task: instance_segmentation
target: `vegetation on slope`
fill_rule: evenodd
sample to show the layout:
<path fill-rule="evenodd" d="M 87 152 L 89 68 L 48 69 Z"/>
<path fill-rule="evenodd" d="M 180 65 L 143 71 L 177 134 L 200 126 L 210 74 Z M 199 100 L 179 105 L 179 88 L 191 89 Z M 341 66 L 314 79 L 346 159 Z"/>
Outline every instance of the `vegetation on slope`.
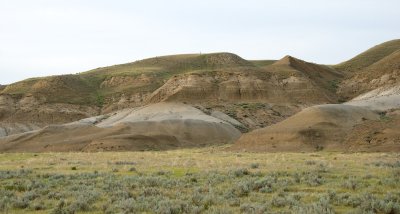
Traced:
<path fill-rule="evenodd" d="M 0 93 L 4 90 L 6 86 L 4 85 L 0 85 Z"/>
<path fill-rule="evenodd" d="M 254 65 L 236 55 L 229 53 L 214 53 L 210 54 L 198 54 L 176 55 L 151 58 L 130 63 L 100 68 L 74 75 L 53 76 L 41 78 L 32 78 L 9 85 L 0 93 L 5 94 L 9 94 L 21 97 L 27 95 L 44 96 L 49 103 L 68 103 L 86 105 L 101 105 L 105 98 L 114 94 L 120 94 L 138 92 L 152 92 L 163 84 L 165 80 L 174 75 L 196 71 L 203 71 L 236 67 L 254 67 Z M 135 78 L 143 74 L 150 79 L 147 84 L 120 84 L 109 87 L 101 87 L 102 83 L 114 77 L 131 77 Z"/>
<path fill-rule="evenodd" d="M 285 57 L 277 61 L 271 65 L 266 67 L 266 70 L 274 72 L 277 75 L 282 78 L 287 78 L 295 76 L 302 76 L 312 81 L 315 85 L 319 87 L 324 91 L 331 97 L 335 97 L 337 87 L 337 83 L 341 81 L 343 77 L 342 73 L 336 71 L 332 68 L 328 66 L 324 65 L 317 64 L 304 61 L 291 56 L 285 56 Z"/>
<path fill-rule="evenodd" d="M 361 94 L 384 86 L 389 87 L 398 84 L 400 81 L 400 49 L 378 61 L 364 69 L 359 71 L 355 73 L 340 84 L 339 87 L 338 93 L 346 97 L 353 98 Z"/>
<path fill-rule="evenodd" d="M 276 62 L 278 60 L 248 60 L 256 66 L 259 67 L 264 67 L 272 64 Z"/>
<path fill-rule="evenodd" d="M 397 40 L 392 40 L 378 45 L 373 47 L 362 53 L 347 61 L 346 61 L 334 66 L 337 70 L 348 72 L 354 72 L 365 68 L 371 65 L 396 51 L 400 49 L 400 39 L 395 39 Z"/>

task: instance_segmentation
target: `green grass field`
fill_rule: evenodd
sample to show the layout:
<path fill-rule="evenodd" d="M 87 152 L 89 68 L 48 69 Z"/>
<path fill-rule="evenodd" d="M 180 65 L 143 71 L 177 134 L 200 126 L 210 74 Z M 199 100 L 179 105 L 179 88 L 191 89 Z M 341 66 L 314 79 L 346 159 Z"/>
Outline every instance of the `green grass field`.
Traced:
<path fill-rule="evenodd" d="M 167 151 L 159 152 L 65 153 L 48 153 L 32 154 L 24 153 L 0 154 L 0 213 L 400 213 L 400 155 L 384 153 L 270 153 L 261 154 L 225 152 L 225 147 L 212 147 L 213 148 Z"/>

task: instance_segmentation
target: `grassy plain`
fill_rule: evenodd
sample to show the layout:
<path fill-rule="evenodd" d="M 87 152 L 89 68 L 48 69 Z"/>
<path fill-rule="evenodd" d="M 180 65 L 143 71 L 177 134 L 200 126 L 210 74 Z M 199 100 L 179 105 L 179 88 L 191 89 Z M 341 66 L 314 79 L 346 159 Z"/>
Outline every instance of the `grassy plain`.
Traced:
<path fill-rule="evenodd" d="M 312 153 L 235 153 L 225 151 L 225 147 L 211 147 L 200 149 L 192 149 L 156 152 L 67 153 L 10 153 L 0 154 L 0 213 L 158 213 L 400 213 L 400 154 L 390 153 L 328 153 L 324 152 Z"/>

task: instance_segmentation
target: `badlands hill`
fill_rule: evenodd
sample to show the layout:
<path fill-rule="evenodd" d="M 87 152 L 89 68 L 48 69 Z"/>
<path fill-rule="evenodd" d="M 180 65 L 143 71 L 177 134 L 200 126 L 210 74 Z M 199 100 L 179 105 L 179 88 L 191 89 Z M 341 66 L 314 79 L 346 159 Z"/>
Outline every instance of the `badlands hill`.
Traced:
<path fill-rule="evenodd" d="M 320 150 L 337 151 L 400 152 L 400 91 L 398 87 L 385 90 L 376 90 L 360 96 L 355 99 L 343 104 L 328 104 L 309 107 L 281 122 L 265 128 L 255 130 L 249 133 L 243 134 L 241 138 L 236 142 L 232 149 L 238 151 L 266 151 L 270 152 L 281 151 L 316 151 Z"/>
<path fill-rule="evenodd" d="M 393 40 L 374 47 L 348 61 L 332 66 L 321 65 L 304 61 L 291 56 L 286 56 L 279 60 L 246 60 L 232 53 L 191 54 L 156 57 L 130 63 L 100 68 L 76 74 L 29 79 L 5 86 L 0 86 L 0 151 L 98 151 L 167 149 L 228 143 L 236 142 L 231 149 L 251 151 L 313 151 L 317 150 L 352 151 L 399 151 L 399 101 L 399 40 Z"/>
<path fill-rule="evenodd" d="M 201 54 L 177 55 L 151 58 L 130 63 L 101 68 L 73 75 L 52 76 L 41 78 L 32 78 L 6 86 L 0 93 L 0 123 L 7 132 L 25 131 L 31 127 L 42 127 L 53 124 L 62 124 L 85 118 L 129 108 L 165 101 L 178 102 L 185 102 L 206 109 L 216 109 L 232 116 L 241 121 L 247 129 L 260 128 L 281 120 L 297 112 L 305 106 L 317 104 L 335 102 L 337 99 L 328 83 L 308 75 L 313 72 L 328 76 L 329 81 L 336 81 L 341 78 L 340 74 L 331 71 L 324 66 L 309 63 L 303 67 L 297 67 L 295 60 L 305 65 L 305 62 L 292 58 L 290 62 L 283 59 L 277 62 L 268 60 L 256 61 L 247 61 L 234 54 L 228 53 L 215 53 L 213 54 Z"/>
<path fill-rule="evenodd" d="M 9 136 L 0 140 L 0 151 L 11 152 L 57 152 L 80 151 L 128 151 L 132 150 L 136 151 L 169 149 L 232 143 L 240 136 L 240 131 L 233 126 L 240 123 L 226 115 L 218 114 L 222 119 L 207 115 L 197 109 L 187 105 L 176 103 L 159 103 L 152 105 L 125 110 L 106 115 L 102 115 L 62 125 L 53 125 L 34 131 Z"/>
<path fill-rule="evenodd" d="M 376 62 L 361 70 L 355 73 L 341 83 L 338 93 L 346 96 L 351 98 L 361 94 L 383 86 L 394 86 L 400 84 L 400 47 L 398 50 L 392 53 Z"/>
<path fill-rule="evenodd" d="M 329 105 L 318 105 L 307 108 L 283 121 L 267 127 L 243 134 L 231 149 L 238 151 L 266 151 L 270 152 L 279 151 L 315 151 L 319 150 L 342 151 L 375 151 L 400 152 L 400 80 L 400 40 L 393 40 L 377 46 L 363 53 L 348 61 L 333 67 L 341 70 L 345 76 L 338 86 L 337 94 L 347 99 L 354 98 L 343 104 Z"/>

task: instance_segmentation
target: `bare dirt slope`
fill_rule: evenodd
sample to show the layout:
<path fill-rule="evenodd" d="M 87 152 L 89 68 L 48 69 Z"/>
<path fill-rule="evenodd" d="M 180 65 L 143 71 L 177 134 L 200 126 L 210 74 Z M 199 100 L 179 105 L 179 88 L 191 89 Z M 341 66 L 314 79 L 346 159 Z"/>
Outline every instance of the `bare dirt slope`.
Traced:
<path fill-rule="evenodd" d="M 385 57 L 365 68 L 359 71 L 353 73 L 350 77 L 345 79 L 340 85 L 338 92 L 341 95 L 347 98 L 353 98 L 361 94 L 383 86 L 392 86 L 400 84 L 400 49 L 396 51 Z"/>
<path fill-rule="evenodd" d="M 231 143 L 235 141 L 241 134 L 231 123 L 225 121 L 205 114 L 199 110 L 187 105 L 176 103 L 160 103 L 133 109 L 129 109 L 108 115 L 85 119 L 85 120 L 63 125 L 51 126 L 35 131 L 28 132 L 16 135 L 12 135 L 5 138 L 0 138 L 0 151 L 7 152 L 41 152 L 90 151 L 117 151 L 150 150 L 170 149 L 186 147 L 193 147 Z M 231 122 L 235 120 L 225 115 Z"/>
<path fill-rule="evenodd" d="M 360 95 L 349 101 L 345 103 L 347 104 L 357 106 L 361 106 L 367 108 L 371 110 L 380 111 L 384 111 L 396 109 L 400 109 L 400 83 L 399 85 L 393 86 L 387 85 L 389 86 L 383 86 L 376 89 Z"/>
<path fill-rule="evenodd" d="M 276 78 L 284 82 L 285 89 L 294 87 L 290 85 L 297 85 L 298 86 L 293 88 L 293 91 L 300 91 L 312 88 L 313 89 L 319 92 L 313 92 L 320 95 L 318 96 L 324 97 L 328 100 L 333 103 L 337 102 L 336 90 L 337 88 L 337 83 L 341 81 L 343 77 L 342 73 L 337 71 L 330 67 L 304 61 L 291 56 L 285 56 L 285 57 L 271 65 L 264 68 L 267 70 L 272 71 Z M 303 100 L 311 99 L 306 96 L 303 96 Z M 307 93 L 308 96 L 312 95 L 312 93 Z"/>
<path fill-rule="evenodd" d="M 349 145 L 349 151 L 364 151 L 387 152 L 400 152 L 400 113 L 398 109 L 394 111 L 390 110 L 384 114 L 386 115 L 382 115 L 380 120 L 374 120 L 366 121 L 361 124 L 357 124 L 352 130 L 346 137 L 343 144 Z"/>
<path fill-rule="evenodd" d="M 233 147 L 233 150 L 262 151 L 274 152 L 275 151 L 306 151 L 323 150 L 346 151 L 395 152 L 400 151 L 400 90 L 399 86 L 386 86 L 374 90 L 361 95 L 354 99 L 344 104 L 315 106 L 308 108 L 293 116 L 279 123 L 262 129 L 258 129 L 243 135 Z"/>
<path fill-rule="evenodd" d="M 374 145 L 364 141 L 355 141 L 349 140 L 356 136 L 365 137 L 364 133 L 357 131 L 365 124 L 383 124 L 381 117 L 377 114 L 364 108 L 355 106 L 339 104 L 331 104 L 310 107 L 291 117 L 277 124 L 245 134 L 238 140 L 232 148 L 234 150 L 241 150 L 261 152 L 293 151 L 293 152 L 322 150 L 335 151 L 400 151 L 400 142 L 395 140 L 390 142 L 381 141 L 381 145 Z M 399 134 L 399 129 L 396 133 Z M 391 129 L 396 130 L 396 128 Z"/>
<path fill-rule="evenodd" d="M 247 127 L 243 130 L 250 130 L 268 125 L 280 121 L 306 107 L 317 104 L 338 102 L 331 83 L 341 78 L 340 74 L 324 66 L 305 62 L 291 57 L 283 59 L 277 62 L 272 60 L 248 61 L 234 54 L 228 53 L 215 53 L 211 54 L 197 54 L 175 55 L 151 58 L 130 63 L 100 68 L 74 75 L 67 75 L 28 79 L 6 86 L 0 93 L 0 122 L 9 123 L 19 123 L 27 126 L 32 123 L 39 127 L 61 124 L 93 116 L 109 113 L 127 108 L 137 107 L 152 103 L 166 101 L 185 102 L 206 109 L 216 110 L 229 114 Z"/>
<path fill-rule="evenodd" d="M 183 75 L 176 76 L 170 79 L 161 87 L 151 94 L 149 102 L 172 101 L 184 101 L 193 103 L 216 102 L 265 102 L 279 104 L 296 104 L 300 103 L 315 104 L 335 102 L 335 88 L 331 86 L 331 82 L 341 79 L 341 74 L 325 66 L 305 62 L 289 56 L 287 56 L 271 65 L 261 68 L 218 70 L 212 72 L 190 73 Z"/>

